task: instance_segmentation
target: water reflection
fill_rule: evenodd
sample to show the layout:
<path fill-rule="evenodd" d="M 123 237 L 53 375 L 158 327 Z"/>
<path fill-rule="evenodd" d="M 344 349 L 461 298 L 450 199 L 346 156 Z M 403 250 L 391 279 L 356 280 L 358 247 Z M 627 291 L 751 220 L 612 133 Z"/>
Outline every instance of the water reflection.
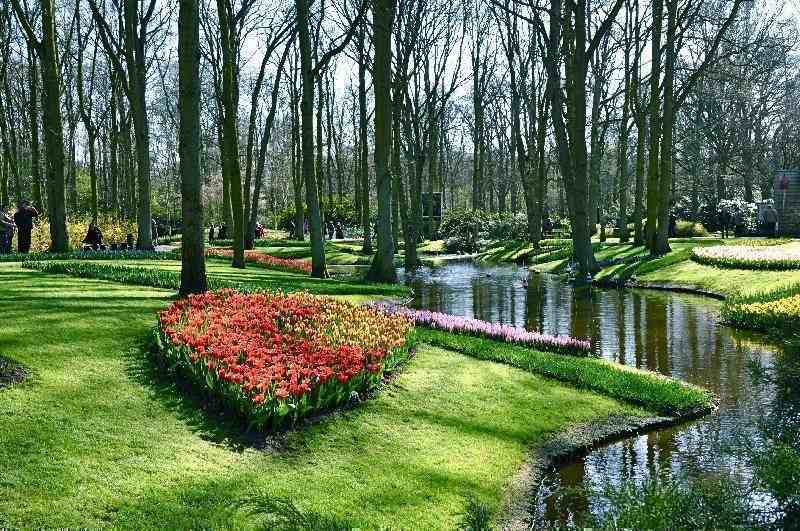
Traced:
<path fill-rule="evenodd" d="M 628 439 L 597 450 L 554 472 L 549 479 L 556 486 L 583 486 L 595 494 L 559 500 L 545 499 L 539 509 L 553 519 L 564 521 L 570 513 L 587 510 L 601 514 L 606 502 L 600 494 L 607 485 L 617 485 L 630 480 L 641 482 L 654 475 L 670 476 L 726 471 L 749 474 L 746 461 L 728 447 L 743 436 L 754 438 L 759 435 L 753 424 L 775 400 L 775 384 L 769 381 L 753 382 L 748 365 L 754 359 L 767 368 L 774 364 L 777 348 L 757 335 L 734 330 L 719 323 L 719 303 L 705 297 L 648 290 L 608 290 L 572 286 L 556 276 L 531 274 L 526 269 L 513 266 L 481 266 L 469 263 L 460 263 L 434 269 L 423 269 L 404 279 L 416 291 L 412 306 L 526 327 L 531 330 L 590 338 L 595 354 L 616 362 L 648 369 L 700 385 L 715 392 L 720 398 L 719 412 L 687 425 L 663 430 Z"/>

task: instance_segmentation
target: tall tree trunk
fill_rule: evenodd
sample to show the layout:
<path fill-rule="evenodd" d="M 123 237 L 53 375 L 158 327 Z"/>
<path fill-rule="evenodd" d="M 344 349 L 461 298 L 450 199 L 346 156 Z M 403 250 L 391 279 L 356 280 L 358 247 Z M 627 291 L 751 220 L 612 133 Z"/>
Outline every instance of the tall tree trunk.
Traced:
<path fill-rule="evenodd" d="M 658 255 L 666 254 L 671 250 L 668 242 L 670 210 L 672 206 L 672 171 L 674 116 L 674 97 L 673 90 L 674 86 L 676 55 L 677 11 L 677 0 L 667 0 L 667 39 L 665 53 L 663 112 L 662 138 L 659 183 L 659 192 L 660 200 L 658 212 L 658 227 L 653 252 Z"/>
<path fill-rule="evenodd" d="M 365 49 L 365 29 L 363 25 L 358 32 L 358 43 L 359 107 L 359 134 L 360 138 L 359 145 L 359 173 L 361 218 L 364 235 L 362 252 L 367 254 L 372 252 L 369 195 L 368 139 L 366 91 L 366 77 L 367 59 Z"/>
<path fill-rule="evenodd" d="M 224 159 L 229 179 L 231 206 L 233 221 L 233 252 L 232 267 L 237 268 L 245 268 L 244 251 L 244 212 L 238 136 L 238 107 L 236 71 L 238 67 L 234 46 L 235 31 L 226 4 L 225 0 L 217 0 L 219 23 L 221 37 L 223 82 L 222 93 L 223 125 Z"/>
<path fill-rule="evenodd" d="M 301 164 L 299 120 L 298 109 L 299 97 L 298 97 L 293 74 L 292 87 L 291 103 L 292 153 L 291 155 L 293 192 L 295 213 L 294 222 L 294 239 L 300 241 L 304 241 L 304 227 L 305 221 L 303 196 L 303 177 Z"/>
<path fill-rule="evenodd" d="M 116 77 L 112 75 L 112 84 L 111 97 L 109 102 L 110 110 L 110 121 L 111 125 L 109 133 L 109 152 L 110 174 L 109 184 L 110 188 L 110 206 L 112 211 L 117 213 L 119 209 L 119 185 L 118 180 L 119 176 L 118 153 L 118 136 L 117 105 L 116 92 L 118 91 L 114 78 Z"/>
<path fill-rule="evenodd" d="M 64 170 L 64 146 L 60 99 L 60 82 L 55 23 L 55 12 L 53 0 L 41 0 L 42 29 L 42 42 L 38 51 L 42 69 L 43 95 L 43 120 L 47 174 L 48 210 L 52 252 L 65 252 L 69 250 L 69 243 L 66 221 Z"/>
<path fill-rule="evenodd" d="M 327 270 L 317 183 L 314 165 L 314 135 L 313 126 L 314 104 L 314 80 L 312 64 L 312 47 L 309 29 L 310 23 L 308 0 L 295 0 L 297 13 L 297 23 L 301 63 L 300 67 L 301 77 L 301 128 L 302 174 L 306 189 L 306 201 L 309 213 L 312 257 L 312 277 L 319 278 L 327 278 Z"/>
<path fill-rule="evenodd" d="M 36 52 L 33 48 L 33 44 L 29 43 L 28 48 L 29 100 L 29 123 L 31 138 L 31 144 L 30 148 L 31 162 L 32 201 L 37 210 L 43 211 L 43 198 L 41 185 L 39 122 L 39 114 L 38 110 L 39 104 L 37 67 Z"/>
<path fill-rule="evenodd" d="M 395 6 L 393 0 L 376 0 L 373 15 L 374 54 L 373 82 L 375 95 L 375 134 L 374 153 L 377 194 L 377 250 L 368 275 L 369 280 L 396 283 L 396 273 L 393 262 L 394 254 L 394 241 L 392 231 L 391 209 L 392 203 L 392 177 L 389 165 L 389 156 L 392 144 L 391 58 L 391 38 Z"/>
<path fill-rule="evenodd" d="M 202 195 L 203 184 L 200 163 L 200 104 L 201 90 L 199 72 L 200 51 L 199 44 L 199 9 L 198 0 L 180 0 L 178 25 L 179 88 L 178 94 L 180 119 L 179 128 L 179 143 L 181 190 L 182 197 L 181 202 L 183 226 L 181 251 L 182 259 L 180 294 L 200 293 L 208 289 L 205 267 L 204 230 Z"/>
<path fill-rule="evenodd" d="M 147 60 L 144 40 L 147 35 L 139 35 L 137 30 L 139 23 L 138 2 L 125 2 L 125 49 L 130 89 L 130 102 L 133 119 L 136 153 L 136 167 L 137 225 L 138 231 L 137 248 L 148 250 L 153 248 L 152 235 L 150 165 L 150 140 L 146 93 Z"/>
<path fill-rule="evenodd" d="M 663 18 L 663 0 L 653 0 L 653 25 L 651 41 L 651 67 L 649 115 L 650 119 L 650 142 L 649 163 L 647 187 L 647 216 L 645 234 L 646 245 L 652 254 L 656 254 L 656 236 L 659 205 L 659 154 L 661 135 L 660 93 L 661 56 L 661 38 Z"/>

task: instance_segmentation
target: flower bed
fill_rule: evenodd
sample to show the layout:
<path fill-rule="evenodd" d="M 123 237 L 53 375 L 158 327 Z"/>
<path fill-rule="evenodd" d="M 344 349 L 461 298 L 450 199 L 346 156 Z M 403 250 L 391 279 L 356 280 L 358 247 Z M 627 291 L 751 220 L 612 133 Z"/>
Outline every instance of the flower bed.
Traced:
<path fill-rule="evenodd" d="M 401 306 L 379 303 L 371 305 L 390 315 L 401 315 L 416 325 L 436 330 L 487 338 L 532 347 L 540 350 L 556 352 L 577 356 L 588 356 L 591 350 L 590 341 L 573 338 L 569 336 L 559 336 L 529 331 L 523 328 L 502 324 L 496 324 L 485 321 L 425 310 L 417 310 Z"/>
<path fill-rule="evenodd" d="M 778 245 L 727 245 L 693 248 L 691 256 L 694 261 L 702 264 L 728 268 L 751 269 L 783 270 L 790 269 L 800 269 L 800 243 Z"/>
<path fill-rule="evenodd" d="M 778 331 L 797 332 L 800 321 L 800 294 L 769 301 L 731 304 L 724 308 L 723 313 L 725 320 L 737 327 L 765 331 Z"/>
<path fill-rule="evenodd" d="M 287 295 L 277 292 L 243 294 L 228 289 L 180 299 L 159 315 L 158 337 L 161 357 L 210 394 L 218 398 L 255 428 L 275 428 L 291 425 L 301 418 L 330 409 L 349 400 L 352 391 L 361 392 L 374 386 L 407 355 L 406 340 L 411 325 L 406 318 L 305 293 Z"/>
<path fill-rule="evenodd" d="M 245 262 L 271 269 L 310 274 L 312 266 L 309 261 L 294 259 L 287 259 L 271 256 L 255 250 L 245 250 Z M 207 256 L 229 258 L 233 258 L 233 250 L 229 249 L 209 248 L 206 252 Z"/>

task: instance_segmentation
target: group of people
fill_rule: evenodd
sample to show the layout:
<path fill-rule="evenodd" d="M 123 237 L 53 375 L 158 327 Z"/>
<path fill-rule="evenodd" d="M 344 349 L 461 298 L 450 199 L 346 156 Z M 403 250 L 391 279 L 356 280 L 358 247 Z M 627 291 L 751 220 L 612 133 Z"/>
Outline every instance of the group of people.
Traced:
<path fill-rule="evenodd" d="M 12 242 L 16 232 L 17 237 L 17 249 L 19 253 L 26 254 L 30 252 L 33 226 L 33 220 L 39 216 L 38 210 L 26 200 L 18 202 L 16 211 L 11 215 L 5 206 L 0 206 L 0 254 L 9 254 L 12 250 Z"/>
<path fill-rule="evenodd" d="M 223 224 L 218 227 L 211 223 L 208 230 L 208 240 L 210 243 L 216 240 L 225 240 L 229 239 L 227 226 Z M 266 235 L 266 227 L 258 221 L 255 227 L 255 235 L 256 239 L 264 239 Z"/>

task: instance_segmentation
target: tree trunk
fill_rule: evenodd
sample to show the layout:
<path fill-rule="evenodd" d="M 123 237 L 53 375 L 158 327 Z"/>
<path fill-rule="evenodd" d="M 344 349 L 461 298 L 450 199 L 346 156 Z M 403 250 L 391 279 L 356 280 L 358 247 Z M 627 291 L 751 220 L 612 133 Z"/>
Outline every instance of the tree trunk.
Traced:
<path fill-rule="evenodd" d="M 670 210 L 672 205 L 672 171 L 674 116 L 674 97 L 673 90 L 674 86 L 676 55 L 675 43 L 677 30 L 677 0 L 667 0 L 667 40 L 665 54 L 663 113 L 661 156 L 659 182 L 659 192 L 660 200 L 658 212 L 658 226 L 655 244 L 653 250 L 654 254 L 663 255 L 671 250 L 668 242 Z"/>
<path fill-rule="evenodd" d="M 314 79 L 313 74 L 311 40 L 309 32 L 309 11 L 308 0 L 295 0 L 297 13 L 297 23 L 301 62 L 300 70 L 301 74 L 301 134 L 302 174 L 306 190 L 306 201 L 309 213 L 310 223 L 310 233 L 312 256 L 312 277 L 319 278 L 327 278 L 327 271 L 317 183 L 314 165 L 314 133 L 313 126 L 314 104 Z"/>
<path fill-rule="evenodd" d="M 368 140 L 366 89 L 366 77 L 367 59 L 365 51 L 365 30 L 363 26 L 359 29 L 358 38 L 359 112 L 359 133 L 360 137 L 359 146 L 359 179 L 361 218 L 364 235 L 362 252 L 366 254 L 372 253 L 369 195 Z"/>
<path fill-rule="evenodd" d="M 178 48 L 179 66 L 179 143 L 183 230 L 181 250 L 182 260 L 180 294 L 200 293 L 208 289 L 205 267 L 204 230 L 202 195 L 203 184 L 200 163 L 200 104 L 201 90 L 199 74 L 200 51 L 199 44 L 199 6 L 197 0 L 180 0 L 178 25 L 179 37 Z"/>
<path fill-rule="evenodd" d="M 130 88 L 130 103 L 133 116 L 136 151 L 136 162 L 137 222 L 138 230 L 137 249 L 149 250 L 153 248 L 152 231 L 150 180 L 150 141 L 146 94 L 147 59 L 145 49 L 144 36 L 139 36 L 137 30 L 139 23 L 138 2 L 125 2 L 125 48 Z"/>
<path fill-rule="evenodd" d="M 368 275 L 369 280 L 396 283 L 396 272 L 394 266 L 394 241 L 392 231 L 391 209 L 392 203 L 392 177 L 389 165 L 389 155 L 392 144 L 392 107 L 390 79 L 391 73 L 391 39 L 395 5 L 393 0 L 377 0 L 374 7 L 373 20 L 374 50 L 374 63 L 373 80 L 375 96 L 375 134 L 374 153 L 377 194 L 377 250 Z"/>
<path fill-rule="evenodd" d="M 110 150 L 109 154 L 110 172 L 110 179 L 109 179 L 111 207 L 112 211 L 116 213 L 119 209 L 119 200 L 118 177 L 119 173 L 118 156 L 118 133 L 116 92 L 118 89 L 112 75 L 112 86 L 111 97 L 109 102 L 110 108 L 111 128 L 109 132 L 109 142 Z"/>
<path fill-rule="evenodd" d="M 43 198 L 41 185 L 39 122 L 38 110 L 39 102 L 36 52 L 30 43 L 28 47 L 29 66 L 28 70 L 29 76 L 29 123 L 31 138 L 30 152 L 31 158 L 31 167 L 32 201 L 36 209 L 40 211 L 44 210 Z"/>
<path fill-rule="evenodd" d="M 64 148 L 63 129 L 61 117 L 60 86 L 60 76 L 56 44 L 55 13 L 53 0 L 42 0 L 41 5 L 43 38 L 39 52 L 42 70 L 43 92 L 43 120 L 47 174 L 48 210 L 52 252 L 65 252 L 69 250 L 69 243 L 66 220 L 64 168 Z"/>
<path fill-rule="evenodd" d="M 653 0 L 653 26 L 651 56 L 650 103 L 649 107 L 650 123 L 650 141 L 649 164 L 647 187 L 647 217 L 645 231 L 645 238 L 647 247 L 652 254 L 656 254 L 656 240 L 657 222 L 659 207 L 659 154 L 661 134 L 660 101 L 661 47 L 661 39 L 663 16 L 663 0 Z"/>
<path fill-rule="evenodd" d="M 238 136 L 238 115 L 236 70 L 238 66 L 234 48 L 234 30 L 224 0 L 217 0 L 222 53 L 222 65 L 223 75 L 222 98 L 223 121 L 222 128 L 224 148 L 224 161 L 229 179 L 231 206 L 233 221 L 233 252 L 232 267 L 237 268 L 245 268 L 244 251 L 244 212 Z"/>
<path fill-rule="evenodd" d="M 305 221 L 303 196 L 303 179 L 302 175 L 299 135 L 299 118 L 297 109 L 299 97 L 298 97 L 293 74 L 291 102 L 292 138 L 292 155 L 291 153 L 293 191 L 295 215 L 294 218 L 294 239 L 300 241 L 304 241 L 304 227 Z"/>

